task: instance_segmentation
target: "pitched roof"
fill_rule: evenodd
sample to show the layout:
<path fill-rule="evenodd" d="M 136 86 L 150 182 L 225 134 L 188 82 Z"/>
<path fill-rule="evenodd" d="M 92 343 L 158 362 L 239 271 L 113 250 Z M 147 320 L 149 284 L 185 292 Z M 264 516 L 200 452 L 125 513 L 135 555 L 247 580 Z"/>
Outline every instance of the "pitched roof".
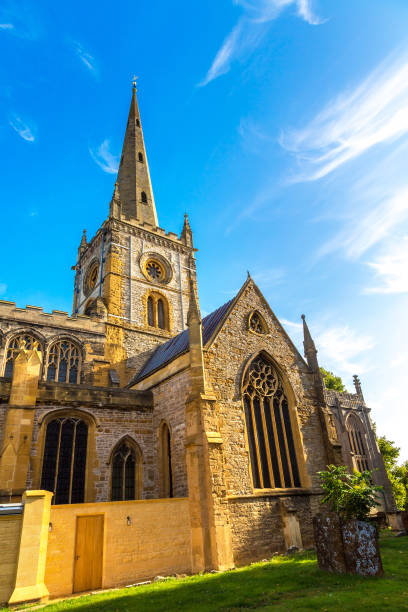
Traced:
<path fill-rule="evenodd" d="M 126 387 L 130 387 L 166 365 L 167 364 L 189 350 L 188 329 L 187 329 L 165 343 L 158 346 L 152 355 L 141 369 L 130 381 Z M 202 320 L 203 347 L 210 341 L 219 324 L 225 317 L 235 297 L 207 316 Z"/>

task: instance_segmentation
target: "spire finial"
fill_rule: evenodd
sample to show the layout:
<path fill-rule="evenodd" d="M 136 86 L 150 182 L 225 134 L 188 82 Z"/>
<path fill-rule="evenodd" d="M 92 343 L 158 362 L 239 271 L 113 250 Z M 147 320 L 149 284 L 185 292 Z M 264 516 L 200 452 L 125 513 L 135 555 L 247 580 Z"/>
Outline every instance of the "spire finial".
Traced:
<path fill-rule="evenodd" d="M 133 77 L 133 89 L 137 90 L 137 80 L 139 77 L 135 75 Z"/>
<path fill-rule="evenodd" d="M 359 375 L 353 375 L 353 382 L 355 387 L 356 393 L 356 394 L 362 397 L 363 397 L 362 389 L 361 386 L 361 382 L 358 376 Z"/>
<path fill-rule="evenodd" d="M 310 368 L 314 373 L 319 372 L 319 367 L 317 359 L 317 351 L 313 340 L 306 322 L 306 318 L 303 313 L 301 316 L 303 322 L 304 346 L 304 353 L 308 364 Z"/>

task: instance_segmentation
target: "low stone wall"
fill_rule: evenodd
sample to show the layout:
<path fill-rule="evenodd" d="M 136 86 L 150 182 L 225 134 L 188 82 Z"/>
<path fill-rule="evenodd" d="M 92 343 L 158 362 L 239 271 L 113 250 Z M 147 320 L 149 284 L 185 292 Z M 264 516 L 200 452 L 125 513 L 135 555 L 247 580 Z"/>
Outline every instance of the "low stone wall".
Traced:
<path fill-rule="evenodd" d="M 312 510 L 310 504 L 310 497 L 307 493 L 290 496 L 292 497 L 274 495 L 256 496 L 229 497 L 229 514 L 231 523 L 232 545 L 235 565 L 241 565 L 269 557 L 275 552 L 284 552 L 293 545 L 302 548 L 308 548 L 313 546 Z M 298 537 L 292 538 L 290 523 L 297 523 Z"/>
<path fill-rule="evenodd" d="M 0 550 L 0 604 L 7 603 L 14 589 L 17 565 L 19 549 L 22 518 L 22 515 L 2 515 L 0 518 L 0 541 L 1 545 Z"/>
<path fill-rule="evenodd" d="M 119 502 L 91 503 L 53 506 L 51 510 L 45 578 L 45 583 L 52 598 L 71 594 L 74 589 L 74 564 L 77 522 L 77 517 L 102 515 L 104 528 L 103 541 L 102 588 L 107 588 L 130 584 L 160 575 L 169 575 L 177 573 L 187 573 L 191 571 L 190 522 L 188 500 L 183 498 Z"/>

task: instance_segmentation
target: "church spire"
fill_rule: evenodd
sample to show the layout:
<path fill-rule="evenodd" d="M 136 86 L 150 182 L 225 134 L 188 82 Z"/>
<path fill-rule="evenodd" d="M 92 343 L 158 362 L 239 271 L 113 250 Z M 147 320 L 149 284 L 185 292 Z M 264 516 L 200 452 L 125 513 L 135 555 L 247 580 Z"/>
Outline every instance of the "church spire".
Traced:
<path fill-rule="evenodd" d="M 137 99 L 136 79 L 134 79 L 131 103 L 117 179 L 117 191 L 119 195 L 120 207 L 122 219 L 140 224 L 147 223 L 154 227 L 158 227 L 158 222 L 143 137 Z"/>
<path fill-rule="evenodd" d="M 304 314 L 302 314 L 304 339 L 304 353 L 308 364 L 310 369 L 315 373 L 319 373 L 319 367 L 317 357 L 317 350 L 314 342 L 312 338 L 307 324 L 306 319 Z"/>

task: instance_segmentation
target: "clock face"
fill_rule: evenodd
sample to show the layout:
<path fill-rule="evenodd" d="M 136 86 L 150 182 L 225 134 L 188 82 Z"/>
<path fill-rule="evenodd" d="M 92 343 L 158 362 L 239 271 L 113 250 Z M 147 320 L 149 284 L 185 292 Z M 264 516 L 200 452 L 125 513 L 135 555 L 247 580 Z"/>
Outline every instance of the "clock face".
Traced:
<path fill-rule="evenodd" d="M 93 291 L 96 286 L 98 282 L 99 272 L 99 262 L 93 262 L 88 268 L 84 280 L 84 291 L 85 295 L 89 295 Z"/>

